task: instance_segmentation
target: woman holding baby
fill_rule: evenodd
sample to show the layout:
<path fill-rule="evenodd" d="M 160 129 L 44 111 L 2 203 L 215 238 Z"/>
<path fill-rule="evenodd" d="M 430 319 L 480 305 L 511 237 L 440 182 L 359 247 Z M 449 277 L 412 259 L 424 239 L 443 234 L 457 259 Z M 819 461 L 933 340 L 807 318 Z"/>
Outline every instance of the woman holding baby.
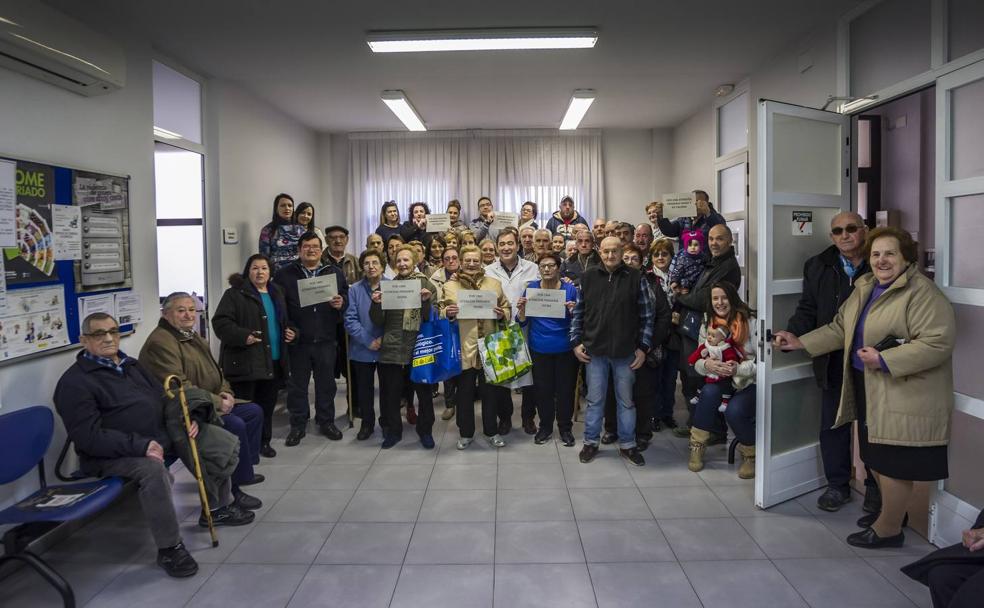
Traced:
<path fill-rule="evenodd" d="M 739 478 L 750 479 L 755 477 L 755 426 L 756 394 L 755 390 L 756 362 L 755 342 L 752 333 L 754 312 L 743 302 L 732 284 L 725 281 L 713 283 L 705 309 L 704 322 L 701 327 L 697 354 L 704 348 L 705 356 L 709 351 L 722 352 L 721 348 L 706 349 L 707 343 L 728 344 L 736 351 L 736 356 L 718 357 L 713 355 L 694 358 L 693 369 L 706 380 L 699 394 L 691 427 L 689 469 L 696 472 L 704 468 L 703 458 L 711 431 L 719 425 L 718 416 L 723 401 L 727 403 L 724 413 L 726 422 L 738 439 L 742 462 L 738 471 Z"/>

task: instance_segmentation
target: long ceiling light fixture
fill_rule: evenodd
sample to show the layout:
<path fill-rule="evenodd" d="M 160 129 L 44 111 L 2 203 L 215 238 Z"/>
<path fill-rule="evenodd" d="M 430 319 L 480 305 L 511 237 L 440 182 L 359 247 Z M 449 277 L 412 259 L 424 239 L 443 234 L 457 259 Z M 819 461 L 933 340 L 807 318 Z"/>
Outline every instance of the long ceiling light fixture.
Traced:
<path fill-rule="evenodd" d="M 559 128 L 561 130 L 576 130 L 584 116 L 595 99 L 596 93 L 593 89 L 577 89 L 573 93 L 566 112 Z"/>
<path fill-rule="evenodd" d="M 427 130 L 423 122 L 411 104 L 402 90 L 384 90 L 381 94 L 381 99 L 406 127 L 409 131 L 425 131 Z"/>
<path fill-rule="evenodd" d="M 516 29 L 437 30 L 401 31 L 370 31 L 367 36 L 367 43 L 374 53 L 498 50 L 593 48 L 598 40 L 598 33 L 595 28 L 522 28 Z"/>

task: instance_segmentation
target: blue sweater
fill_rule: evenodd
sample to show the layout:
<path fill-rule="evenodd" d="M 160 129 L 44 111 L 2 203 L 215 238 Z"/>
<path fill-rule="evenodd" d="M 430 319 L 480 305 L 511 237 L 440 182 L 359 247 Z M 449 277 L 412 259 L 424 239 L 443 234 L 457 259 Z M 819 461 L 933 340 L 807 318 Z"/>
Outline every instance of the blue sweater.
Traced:
<path fill-rule="evenodd" d="M 344 313 L 344 325 L 346 332 L 350 335 L 348 356 L 351 360 L 366 363 L 374 363 L 379 361 L 379 350 L 373 351 L 368 348 L 371 342 L 383 335 L 383 328 L 374 324 L 370 318 L 369 312 L 371 303 L 371 290 L 368 281 L 364 279 L 355 283 L 349 290 L 350 303 Z"/>
<path fill-rule="evenodd" d="M 569 338 L 569 333 L 572 314 L 568 309 L 565 318 L 560 319 L 537 317 L 528 317 L 522 325 L 529 328 L 529 345 L 531 351 L 546 354 L 554 354 L 571 351 L 572 347 Z M 577 288 L 571 283 L 561 283 L 561 288 L 566 292 L 565 301 L 577 301 Z M 540 279 L 528 283 L 527 288 L 540 288 L 541 284 Z M 526 288 L 522 294 L 526 298 Z"/>

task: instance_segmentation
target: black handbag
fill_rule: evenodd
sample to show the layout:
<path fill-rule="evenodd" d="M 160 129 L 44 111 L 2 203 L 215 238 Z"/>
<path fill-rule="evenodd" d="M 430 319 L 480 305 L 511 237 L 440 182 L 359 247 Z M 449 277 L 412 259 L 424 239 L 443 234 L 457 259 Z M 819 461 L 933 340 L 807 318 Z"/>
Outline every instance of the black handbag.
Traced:
<path fill-rule="evenodd" d="M 654 347 L 646 354 L 645 363 L 649 368 L 659 368 L 666 359 L 664 345 L 658 345 Z"/>
<path fill-rule="evenodd" d="M 700 341 L 700 328 L 703 322 L 703 313 L 688 309 L 686 314 L 679 325 L 679 333 L 695 342 Z"/>

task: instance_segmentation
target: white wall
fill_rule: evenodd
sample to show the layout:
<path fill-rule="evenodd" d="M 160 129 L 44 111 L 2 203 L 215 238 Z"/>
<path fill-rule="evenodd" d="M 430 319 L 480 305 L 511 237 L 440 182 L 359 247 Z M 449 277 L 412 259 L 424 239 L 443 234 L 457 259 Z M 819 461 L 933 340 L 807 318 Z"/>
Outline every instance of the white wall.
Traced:
<path fill-rule="evenodd" d="M 683 192 L 700 189 L 709 192 L 714 191 L 714 116 L 713 109 L 708 102 L 704 107 L 673 129 L 672 142 L 672 192 Z"/>
<path fill-rule="evenodd" d="M 602 142 L 605 183 L 606 219 L 618 219 L 636 224 L 646 220 L 645 205 L 669 188 L 671 171 L 671 133 L 664 129 L 604 129 L 602 135 Z"/>
<path fill-rule="evenodd" d="M 321 200 L 325 219 L 318 219 L 323 226 L 335 224 L 351 227 L 354 223 L 354 216 L 348 206 L 348 139 L 346 134 L 337 134 L 321 133 L 318 137 L 318 164 L 320 176 Z M 362 250 L 362 244 L 350 243 L 348 250 L 357 254 Z"/>
<path fill-rule="evenodd" d="M 282 191 L 290 194 L 297 204 L 306 201 L 314 204 L 316 222 L 320 227 L 330 215 L 322 200 L 317 134 L 251 94 L 232 82 L 213 78 L 206 83 L 206 145 L 212 157 L 212 195 L 218 198 L 219 221 L 211 223 L 210 238 L 220 239 L 219 226 L 238 228 L 239 245 L 221 245 L 221 279 L 218 285 L 210 284 L 211 305 L 213 309 L 226 285 L 225 278 L 231 273 L 241 271 L 246 258 L 256 251 L 260 229 L 271 220 L 274 196 Z"/>
<path fill-rule="evenodd" d="M 136 355 L 150 330 L 155 326 L 158 310 L 152 128 L 153 122 L 149 47 L 128 37 L 124 28 L 106 32 L 127 49 L 127 80 L 125 89 L 108 95 L 86 98 L 1 68 L 0 75 L 0 155 L 36 160 L 45 163 L 130 175 L 131 260 L 133 272 L 133 290 L 143 296 L 145 322 L 137 327 L 135 336 L 123 338 L 121 348 Z M 57 379 L 74 362 L 75 350 L 0 367 L 0 414 L 37 404 L 50 405 Z M 6 486 L 0 491 L 0 508 L 36 489 L 37 477 L 28 474 L 22 482 Z M 47 460 L 52 465 L 64 439 L 61 423 L 57 421 L 55 436 Z"/>

